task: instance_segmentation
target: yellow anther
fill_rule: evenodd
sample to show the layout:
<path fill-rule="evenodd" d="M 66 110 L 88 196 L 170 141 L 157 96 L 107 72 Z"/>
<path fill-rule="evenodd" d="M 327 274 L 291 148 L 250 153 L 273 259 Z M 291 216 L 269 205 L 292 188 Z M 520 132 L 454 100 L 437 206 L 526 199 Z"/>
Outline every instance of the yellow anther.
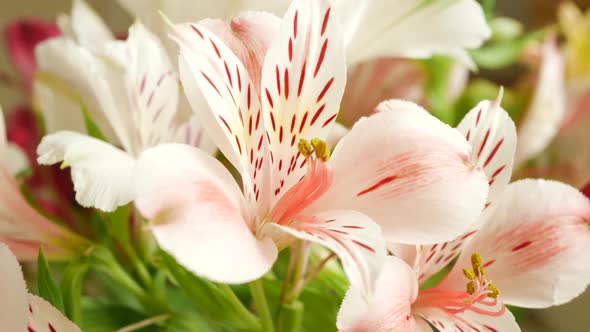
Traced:
<path fill-rule="evenodd" d="M 483 276 L 485 275 L 485 271 L 482 262 L 481 256 L 477 252 L 472 254 L 471 258 L 471 262 L 473 269 L 474 272 L 477 277 Z"/>
<path fill-rule="evenodd" d="M 497 298 L 500 292 L 499 291 L 495 286 L 494 284 L 490 282 L 488 286 L 488 290 L 491 292 L 487 296 L 494 299 Z"/>
<path fill-rule="evenodd" d="M 317 158 L 326 161 L 329 159 L 330 155 L 330 150 L 326 143 L 320 139 L 318 138 L 314 138 L 311 140 L 311 144 L 315 150 L 315 154 Z"/>
<path fill-rule="evenodd" d="M 300 139 L 298 143 L 298 149 L 301 154 L 306 158 L 309 157 L 312 152 L 312 147 L 308 141 L 304 139 Z"/>
<path fill-rule="evenodd" d="M 475 285 L 473 281 L 470 281 L 467 285 L 467 293 L 471 295 L 473 295 L 475 292 Z"/>
<path fill-rule="evenodd" d="M 475 273 L 470 269 L 466 267 L 463 270 L 463 274 L 470 280 L 474 280 L 476 277 Z"/>

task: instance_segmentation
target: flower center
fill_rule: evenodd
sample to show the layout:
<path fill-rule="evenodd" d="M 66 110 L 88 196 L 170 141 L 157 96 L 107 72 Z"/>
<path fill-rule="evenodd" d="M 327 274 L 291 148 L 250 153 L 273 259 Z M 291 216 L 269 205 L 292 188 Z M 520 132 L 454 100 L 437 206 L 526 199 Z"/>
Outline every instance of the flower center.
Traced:
<path fill-rule="evenodd" d="M 326 162 L 330 156 L 330 151 L 326 143 L 318 138 L 315 138 L 310 141 L 301 139 L 298 144 L 299 152 L 307 159 L 307 173 L 301 180 L 287 191 L 275 205 L 270 215 L 270 220 L 278 224 L 285 225 L 290 223 L 296 218 L 305 218 L 299 214 L 308 207 L 326 193 L 332 182 L 332 171 L 330 167 Z"/>
<path fill-rule="evenodd" d="M 474 253 L 471 257 L 471 262 L 472 268 L 466 267 L 463 269 L 463 273 L 468 280 L 466 291 L 459 291 L 455 290 L 434 288 L 421 291 L 414 306 L 429 307 L 435 307 L 440 309 L 459 320 L 462 318 L 455 316 L 468 311 L 483 315 L 495 317 L 501 316 L 505 310 L 504 304 L 498 308 L 498 299 L 499 291 L 492 282 L 486 279 L 481 257 L 478 253 Z"/>

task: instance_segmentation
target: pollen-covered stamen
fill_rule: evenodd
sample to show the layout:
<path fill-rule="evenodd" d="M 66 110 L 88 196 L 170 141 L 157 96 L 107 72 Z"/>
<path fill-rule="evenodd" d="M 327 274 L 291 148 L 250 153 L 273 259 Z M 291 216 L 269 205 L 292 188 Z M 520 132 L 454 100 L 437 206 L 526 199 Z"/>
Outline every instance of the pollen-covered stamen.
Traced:
<path fill-rule="evenodd" d="M 306 158 L 307 172 L 305 176 L 285 193 L 277 203 L 271 212 L 270 217 L 273 222 L 283 225 L 289 224 L 292 221 L 306 208 L 323 195 L 328 189 L 332 182 L 332 171 L 329 165 L 325 162 L 329 156 L 329 149 L 325 142 L 315 138 L 311 142 L 301 139 L 298 144 L 299 152 Z"/>
<path fill-rule="evenodd" d="M 485 269 L 483 265 L 481 257 L 478 253 L 474 253 L 471 257 L 471 268 L 467 267 L 463 269 L 463 273 L 468 280 L 466 291 L 461 291 L 446 289 L 434 288 L 421 291 L 417 301 L 414 305 L 421 306 L 436 307 L 453 316 L 468 311 L 483 315 L 495 317 L 501 316 L 505 310 L 505 306 L 501 304 L 500 308 L 497 307 L 498 303 L 497 299 L 499 291 L 492 282 L 487 280 L 485 276 Z"/>

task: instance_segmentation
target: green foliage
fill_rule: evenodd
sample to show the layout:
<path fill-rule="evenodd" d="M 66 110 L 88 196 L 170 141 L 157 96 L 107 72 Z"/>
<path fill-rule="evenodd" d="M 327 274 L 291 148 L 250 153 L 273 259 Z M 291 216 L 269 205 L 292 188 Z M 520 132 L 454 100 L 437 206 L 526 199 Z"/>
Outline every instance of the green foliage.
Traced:
<path fill-rule="evenodd" d="M 65 312 L 68 318 L 73 322 L 78 324 L 82 322 L 82 306 L 81 302 L 82 296 L 82 285 L 89 266 L 86 256 L 79 259 L 72 262 L 67 266 L 62 274 L 61 283 L 61 290 L 63 297 Z"/>
<path fill-rule="evenodd" d="M 55 307 L 62 312 L 64 312 L 64 304 L 61 292 L 59 287 L 56 281 L 53 277 L 50 271 L 49 266 L 42 249 L 40 249 L 37 262 L 37 270 L 38 274 L 37 279 L 37 283 L 38 295 L 50 303 Z"/>
<path fill-rule="evenodd" d="M 517 62 L 521 56 L 524 49 L 530 42 L 543 40 L 546 31 L 537 31 L 516 38 L 489 44 L 477 49 L 470 51 L 470 55 L 478 67 L 492 70 L 507 67 Z"/>

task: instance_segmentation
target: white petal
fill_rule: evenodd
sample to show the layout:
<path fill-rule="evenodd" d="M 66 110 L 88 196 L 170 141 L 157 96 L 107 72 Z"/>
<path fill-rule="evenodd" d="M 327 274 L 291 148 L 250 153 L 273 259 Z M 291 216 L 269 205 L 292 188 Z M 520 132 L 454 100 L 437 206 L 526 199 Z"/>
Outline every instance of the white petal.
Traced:
<path fill-rule="evenodd" d="M 35 103 L 41 111 L 47 133 L 51 133 L 63 130 L 68 130 L 82 133 L 86 133 L 86 126 L 82 111 L 82 107 L 78 100 L 72 94 L 68 94 L 66 90 L 60 90 L 57 85 L 52 85 L 46 81 L 36 79 L 33 83 L 34 95 Z"/>
<path fill-rule="evenodd" d="M 574 188 L 560 182 L 539 180 L 521 180 L 509 185 L 504 194 L 497 202 L 497 206 L 487 217 L 482 228 L 478 231 L 465 248 L 454 269 L 445 281 L 443 287 L 463 288 L 465 283 L 460 270 L 468 264 L 471 253 L 478 252 L 483 259 L 487 278 L 493 281 L 499 290 L 504 302 L 522 307 L 537 308 L 562 304 L 571 300 L 583 292 L 590 282 L 590 231 L 588 224 L 590 217 L 590 204 L 587 198 Z"/>
<path fill-rule="evenodd" d="M 500 107 L 501 94 L 496 101 L 482 101 L 468 113 L 463 119 L 457 128 L 468 140 L 472 148 L 470 163 L 476 167 L 483 169 L 488 179 L 490 187 L 488 197 L 488 205 L 501 194 L 510 180 L 512 173 L 514 155 L 516 148 L 516 129 L 514 123 L 506 111 Z"/>
<path fill-rule="evenodd" d="M 465 58 L 464 48 L 477 48 L 491 35 L 491 31 L 487 24 L 481 8 L 475 0 L 435 1 L 424 2 L 412 0 L 368 0 L 360 3 L 354 0 L 340 0 L 335 3 L 335 9 L 339 16 L 344 30 L 345 41 L 347 45 L 347 61 L 352 63 L 367 59 L 388 56 L 395 56 L 419 58 L 425 58 L 435 54 L 445 54 L 461 58 Z"/>
<path fill-rule="evenodd" d="M 12 143 L 8 143 L 6 147 L 5 154 L 2 158 L 6 159 L 2 161 L 9 170 L 11 174 L 16 175 L 26 169 L 30 167 L 29 161 L 27 156 L 25 152 L 17 145 Z"/>
<path fill-rule="evenodd" d="M 268 167 L 267 144 L 264 134 L 263 118 L 257 92 L 246 68 L 230 49 L 214 34 L 201 25 L 191 24 L 183 24 L 175 27 L 173 37 L 180 46 L 180 77 L 189 101 L 208 134 L 228 159 L 241 174 L 245 193 L 249 202 L 254 203 L 263 211 L 267 210 L 268 200 Z M 210 108 L 203 107 L 202 100 L 204 94 Z"/>
<path fill-rule="evenodd" d="M 114 39 L 114 37 L 112 33 L 101 18 L 84 0 L 74 0 L 72 6 L 71 15 L 69 19 L 71 30 L 74 34 L 77 42 L 82 46 L 93 51 L 100 50 L 105 43 Z"/>
<path fill-rule="evenodd" d="M 346 81 L 346 73 L 345 56 L 338 22 L 328 0 L 315 0 L 313 1 L 294 1 L 284 17 L 279 35 L 269 48 L 264 64 L 262 74 L 261 97 L 266 130 L 268 135 L 271 153 L 271 186 L 272 202 L 276 202 L 306 171 L 304 164 L 305 158 L 300 155 L 297 145 L 300 139 L 310 140 L 316 137 L 325 140 L 337 116 Z"/>
<path fill-rule="evenodd" d="M 60 312 L 45 300 L 34 295 L 30 294 L 28 299 L 30 315 L 29 316 L 28 331 L 43 332 L 79 332 L 82 330 L 70 321 Z"/>
<path fill-rule="evenodd" d="M 555 40 L 549 40 L 543 45 L 541 65 L 532 101 L 520 124 L 518 134 L 519 140 L 516 152 L 516 162 L 521 163 L 533 157 L 544 149 L 548 145 L 558 132 L 566 114 L 565 67 L 563 55 L 557 47 Z"/>
<path fill-rule="evenodd" d="M 0 294 L 3 294 L 0 298 L 0 321 L 3 327 L 7 331 L 26 331 L 28 312 L 28 296 L 26 286 L 19 263 L 6 245 L 0 243 L 0 272 L 2 270 L 0 286 Z"/>
<path fill-rule="evenodd" d="M 347 292 L 338 314 L 337 325 L 341 331 L 374 332 L 405 331 L 409 332 L 414 330 L 415 321 L 411 314 L 411 306 L 417 294 L 418 286 L 414 272 L 410 267 L 398 258 L 389 256 L 382 266 L 374 288 L 370 290 L 368 299 L 364 291 L 353 284 Z"/>
<path fill-rule="evenodd" d="M 520 328 L 516 322 L 514 316 L 507 308 L 501 316 L 495 317 L 477 314 L 469 311 L 454 315 L 449 314 L 437 308 L 426 308 L 419 308 L 415 309 L 415 314 L 430 322 L 439 332 L 475 331 L 490 331 L 513 332 L 520 332 Z M 503 304 L 497 304 L 498 308 Z M 500 310 L 495 307 L 494 311 Z"/>
<path fill-rule="evenodd" d="M 460 133 L 439 121 L 417 105 L 405 102 L 389 101 L 380 106 L 384 111 L 358 122 L 336 147 L 330 160 L 333 170 L 334 181 L 329 191 L 314 205 L 318 208 L 340 208 L 355 209 L 368 215 L 380 225 L 388 241 L 397 243 L 420 244 L 439 242 L 453 239 L 469 229 L 477 219 L 483 208 L 487 192 L 487 182 L 482 171 L 469 167 L 470 147 Z"/>
<path fill-rule="evenodd" d="M 135 178 L 134 174 L 135 160 L 128 154 L 107 143 L 78 133 L 62 131 L 44 137 L 38 147 L 38 162 L 43 165 L 50 165 L 63 161 L 64 165 L 71 167 L 72 177 L 76 194 L 76 199 L 82 206 L 93 207 L 105 211 L 113 211 L 118 207 L 126 204 L 134 199 L 134 184 Z"/>
<path fill-rule="evenodd" d="M 225 283 L 242 283 L 254 280 L 268 272 L 277 257 L 277 248 L 269 238 L 260 240 L 255 237 L 250 223 L 253 219 L 244 209 L 245 202 L 236 182 L 222 164 L 204 152 L 186 145 L 176 144 L 162 144 L 145 152 L 139 160 L 137 170 L 137 197 L 136 205 L 143 215 L 152 221 L 151 228 L 160 246 L 193 272 L 212 280 Z"/>
<path fill-rule="evenodd" d="M 365 289 L 371 289 L 376 273 L 383 262 L 386 253 L 384 240 L 378 226 L 366 216 L 356 211 L 344 210 L 325 211 L 302 218 L 297 218 L 291 224 L 283 226 L 271 223 L 264 226 L 271 229 L 266 232 L 288 233 L 298 238 L 320 244 L 332 250 L 340 259 L 346 273 L 352 285 L 360 285 Z"/>

